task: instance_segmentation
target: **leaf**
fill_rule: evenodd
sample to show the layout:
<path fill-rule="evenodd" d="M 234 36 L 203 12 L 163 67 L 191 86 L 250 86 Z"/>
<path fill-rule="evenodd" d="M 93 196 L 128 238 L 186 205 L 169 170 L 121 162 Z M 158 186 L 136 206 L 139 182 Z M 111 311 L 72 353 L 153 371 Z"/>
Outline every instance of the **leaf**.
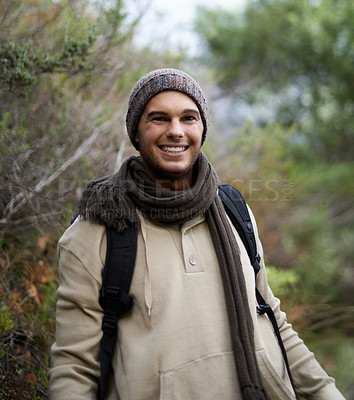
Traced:
<path fill-rule="evenodd" d="M 26 378 L 27 382 L 32 383 L 36 385 L 37 385 L 37 376 L 36 378 L 35 374 L 31 373 L 29 373 Z"/>
<path fill-rule="evenodd" d="M 46 249 L 48 245 L 50 238 L 50 234 L 48 233 L 44 233 L 43 235 L 38 238 L 38 245 L 40 249 L 44 252 Z"/>
<path fill-rule="evenodd" d="M 36 286 L 28 280 L 26 280 L 25 284 L 27 293 L 29 297 L 33 297 L 38 306 L 41 306 L 41 303 Z"/>
<path fill-rule="evenodd" d="M 52 280 L 52 274 L 51 267 L 43 263 L 43 261 L 39 261 L 33 268 L 31 273 L 30 280 L 33 283 L 46 283 Z"/>

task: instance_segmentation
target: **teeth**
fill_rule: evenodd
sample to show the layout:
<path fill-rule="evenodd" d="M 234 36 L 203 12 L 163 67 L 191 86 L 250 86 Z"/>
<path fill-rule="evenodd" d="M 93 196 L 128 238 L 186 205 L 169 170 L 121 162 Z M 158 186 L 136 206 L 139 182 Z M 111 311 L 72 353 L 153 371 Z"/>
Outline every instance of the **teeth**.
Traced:
<path fill-rule="evenodd" d="M 176 153 L 184 151 L 186 148 L 185 146 L 175 147 L 171 147 L 166 146 L 162 147 L 162 150 L 166 152 Z"/>

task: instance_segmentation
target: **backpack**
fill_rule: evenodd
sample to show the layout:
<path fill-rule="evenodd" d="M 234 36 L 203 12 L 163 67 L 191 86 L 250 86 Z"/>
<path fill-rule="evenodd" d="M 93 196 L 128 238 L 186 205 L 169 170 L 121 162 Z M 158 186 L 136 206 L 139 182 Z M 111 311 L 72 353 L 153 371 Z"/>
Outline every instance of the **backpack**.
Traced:
<path fill-rule="evenodd" d="M 100 344 L 100 352 L 99 356 L 100 366 L 100 379 L 97 396 L 97 400 L 104 400 L 110 375 L 112 371 L 111 359 L 117 336 L 117 319 L 130 310 L 133 304 L 133 300 L 129 293 L 135 262 L 137 247 L 137 229 L 127 229 L 122 232 L 110 227 L 106 227 L 107 245 L 106 259 L 102 275 L 102 285 L 99 297 L 99 302 L 104 312 L 102 323 L 103 335 Z M 226 212 L 241 238 L 246 249 L 256 276 L 260 269 L 260 255 L 258 254 L 253 227 L 245 200 L 240 192 L 235 188 L 226 184 L 218 184 L 218 193 L 223 203 Z M 296 398 L 297 398 L 291 373 L 286 353 L 273 311 L 263 298 L 255 285 L 256 296 L 258 304 L 257 311 L 260 315 L 267 314 L 272 324 L 280 346 L 286 367 Z"/>

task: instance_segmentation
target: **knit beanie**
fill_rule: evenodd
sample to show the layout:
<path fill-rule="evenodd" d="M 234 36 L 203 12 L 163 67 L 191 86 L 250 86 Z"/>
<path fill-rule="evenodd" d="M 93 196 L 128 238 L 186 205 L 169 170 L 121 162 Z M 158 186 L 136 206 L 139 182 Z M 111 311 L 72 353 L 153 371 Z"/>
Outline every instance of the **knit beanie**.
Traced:
<path fill-rule="evenodd" d="M 128 104 L 128 109 L 126 117 L 126 124 L 128 135 L 134 147 L 138 150 L 138 144 L 135 139 L 140 118 L 144 110 L 147 103 L 157 94 L 164 91 L 177 91 L 185 94 L 191 98 L 196 104 L 199 110 L 204 127 L 202 139 L 202 144 L 205 140 L 208 127 L 209 114 L 207 102 L 200 86 L 191 76 L 184 72 L 176 69 L 165 68 L 152 71 L 138 80 L 131 91 Z"/>

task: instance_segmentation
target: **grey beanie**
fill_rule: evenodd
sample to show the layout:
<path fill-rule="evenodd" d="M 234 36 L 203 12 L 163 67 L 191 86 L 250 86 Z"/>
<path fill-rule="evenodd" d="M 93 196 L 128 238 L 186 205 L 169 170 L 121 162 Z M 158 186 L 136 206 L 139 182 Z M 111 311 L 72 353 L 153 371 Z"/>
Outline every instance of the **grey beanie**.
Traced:
<path fill-rule="evenodd" d="M 135 137 L 140 118 L 144 110 L 147 103 L 157 94 L 164 91 L 176 91 L 181 92 L 189 96 L 196 104 L 199 110 L 204 127 L 202 143 L 205 141 L 208 125 L 209 118 L 208 107 L 206 99 L 199 84 L 190 76 L 186 73 L 177 69 L 165 68 L 152 71 L 138 80 L 130 94 L 128 105 L 128 109 L 126 117 L 126 126 L 129 137 L 134 147 L 138 150 L 138 144 L 135 140 Z"/>

